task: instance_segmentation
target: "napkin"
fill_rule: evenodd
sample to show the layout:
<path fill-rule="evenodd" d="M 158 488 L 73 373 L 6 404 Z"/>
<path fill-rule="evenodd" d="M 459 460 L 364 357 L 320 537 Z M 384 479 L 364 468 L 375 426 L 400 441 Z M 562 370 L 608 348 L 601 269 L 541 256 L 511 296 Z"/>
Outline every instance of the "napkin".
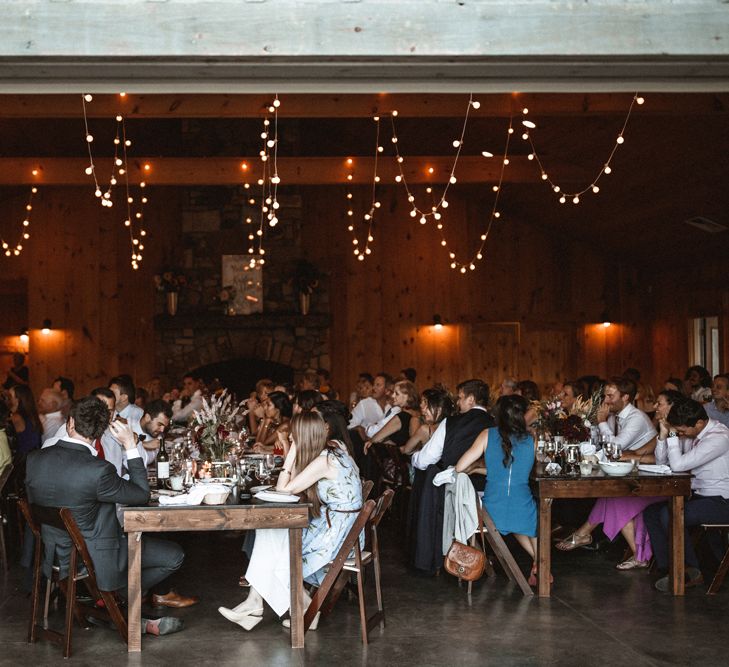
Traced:
<path fill-rule="evenodd" d="M 550 462 L 552 463 L 547 464 L 545 468 L 546 473 L 551 476 L 556 476 L 560 474 L 562 469 L 560 465 L 554 462 Z"/>
<path fill-rule="evenodd" d="M 641 471 L 648 472 L 656 474 L 672 474 L 673 472 L 671 468 L 667 465 L 659 464 L 639 464 L 637 468 Z"/>
<path fill-rule="evenodd" d="M 167 496 L 160 496 L 159 501 L 160 505 L 200 505 L 205 497 L 208 493 L 223 493 L 228 491 L 229 487 L 222 484 L 211 483 L 209 484 L 195 484 L 192 488 L 189 493 L 171 497 Z"/>
<path fill-rule="evenodd" d="M 454 483 L 456 474 L 454 466 L 450 466 L 450 467 L 443 471 L 437 474 L 433 479 L 433 486 L 440 486 L 445 484 Z"/>
<path fill-rule="evenodd" d="M 299 502 L 300 496 L 271 490 L 261 491 L 255 494 L 254 497 L 260 500 L 271 502 L 277 502 L 294 503 Z"/>
<path fill-rule="evenodd" d="M 595 445 L 594 445 L 589 442 L 580 443 L 580 452 L 583 457 L 591 456 L 596 454 L 596 449 Z"/>

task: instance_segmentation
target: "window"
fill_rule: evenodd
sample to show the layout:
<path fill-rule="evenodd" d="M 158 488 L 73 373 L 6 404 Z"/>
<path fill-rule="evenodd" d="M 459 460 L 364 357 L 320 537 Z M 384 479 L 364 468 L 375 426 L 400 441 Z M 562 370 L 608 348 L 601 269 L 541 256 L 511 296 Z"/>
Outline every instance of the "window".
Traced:
<path fill-rule="evenodd" d="M 700 365 L 705 367 L 712 376 L 720 373 L 720 346 L 718 316 L 695 318 L 690 321 L 690 348 L 689 353 L 690 365 Z"/>

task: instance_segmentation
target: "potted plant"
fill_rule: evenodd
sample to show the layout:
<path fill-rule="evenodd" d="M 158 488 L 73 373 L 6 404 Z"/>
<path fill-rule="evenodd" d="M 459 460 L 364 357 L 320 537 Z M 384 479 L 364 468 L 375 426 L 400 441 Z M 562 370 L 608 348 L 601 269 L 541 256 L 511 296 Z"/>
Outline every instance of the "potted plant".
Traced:
<path fill-rule="evenodd" d="M 187 284 L 187 279 L 184 274 L 171 270 L 166 270 L 159 274 L 154 276 L 154 282 L 157 290 L 166 294 L 166 308 L 169 315 L 173 316 L 176 314 L 178 306 L 178 298 L 180 289 Z"/>
<path fill-rule="evenodd" d="M 300 308 L 302 314 L 307 315 L 310 308 L 311 295 L 319 284 L 321 278 L 321 274 L 316 266 L 304 259 L 297 260 L 292 279 L 293 285 L 298 295 Z"/>

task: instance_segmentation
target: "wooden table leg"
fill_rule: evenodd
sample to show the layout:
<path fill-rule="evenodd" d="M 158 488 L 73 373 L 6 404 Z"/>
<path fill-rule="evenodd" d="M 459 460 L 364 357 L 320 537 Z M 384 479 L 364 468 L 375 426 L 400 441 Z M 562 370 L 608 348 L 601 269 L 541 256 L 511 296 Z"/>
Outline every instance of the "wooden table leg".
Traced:
<path fill-rule="evenodd" d="M 128 533 L 128 652 L 141 652 L 141 572 L 142 532 Z"/>
<path fill-rule="evenodd" d="M 538 595 L 541 597 L 550 597 L 550 579 L 549 579 L 551 567 L 551 512 L 552 498 L 546 498 L 540 497 L 539 502 L 538 550 Z"/>
<path fill-rule="evenodd" d="M 304 623 L 303 592 L 302 549 L 302 530 L 298 528 L 289 528 L 290 578 L 291 600 L 290 605 L 291 629 L 291 648 L 304 648 Z"/>
<path fill-rule="evenodd" d="M 685 591 L 684 572 L 684 559 L 685 555 L 684 550 L 685 529 L 684 524 L 684 496 L 672 496 L 670 503 L 670 527 L 669 531 L 670 539 L 670 572 L 672 589 L 673 595 L 679 596 L 683 596 Z"/>

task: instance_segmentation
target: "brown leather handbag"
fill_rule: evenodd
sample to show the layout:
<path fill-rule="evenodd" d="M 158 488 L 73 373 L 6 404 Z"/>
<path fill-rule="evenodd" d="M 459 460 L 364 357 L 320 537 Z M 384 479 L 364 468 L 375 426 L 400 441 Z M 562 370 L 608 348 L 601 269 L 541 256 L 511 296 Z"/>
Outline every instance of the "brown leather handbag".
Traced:
<path fill-rule="evenodd" d="M 449 550 L 444 559 L 444 568 L 450 574 L 466 581 L 475 581 L 482 577 L 485 569 L 486 561 L 486 554 L 481 550 L 454 540 Z"/>

